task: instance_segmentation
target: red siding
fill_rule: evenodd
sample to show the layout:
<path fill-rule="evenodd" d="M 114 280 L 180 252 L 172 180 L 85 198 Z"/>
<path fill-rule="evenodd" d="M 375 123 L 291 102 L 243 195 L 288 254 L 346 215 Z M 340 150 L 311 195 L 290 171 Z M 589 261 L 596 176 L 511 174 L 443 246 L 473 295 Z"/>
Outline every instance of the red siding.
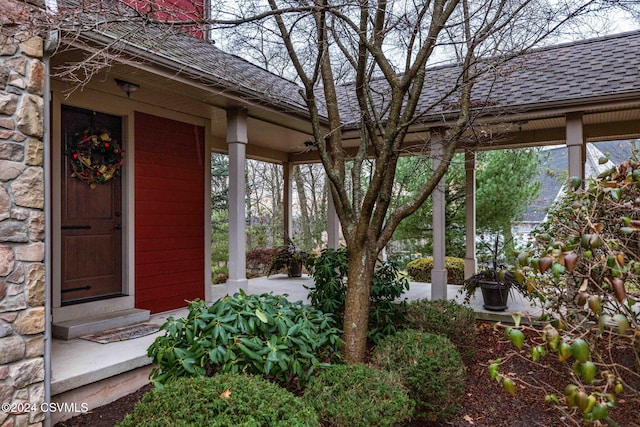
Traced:
<path fill-rule="evenodd" d="M 185 301 L 204 297 L 204 164 L 204 128 L 197 126 L 136 112 L 135 117 L 135 219 L 136 307 L 150 309 L 153 313 L 184 307 Z"/>
<path fill-rule="evenodd" d="M 156 20 L 168 22 L 177 22 L 183 24 L 180 28 L 199 38 L 203 38 L 202 21 L 205 17 L 204 4 L 204 0 L 124 0 L 124 2 L 138 11 L 143 14 L 149 14 Z M 188 23 L 194 23 L 191 25 L 185 25 Z"/>

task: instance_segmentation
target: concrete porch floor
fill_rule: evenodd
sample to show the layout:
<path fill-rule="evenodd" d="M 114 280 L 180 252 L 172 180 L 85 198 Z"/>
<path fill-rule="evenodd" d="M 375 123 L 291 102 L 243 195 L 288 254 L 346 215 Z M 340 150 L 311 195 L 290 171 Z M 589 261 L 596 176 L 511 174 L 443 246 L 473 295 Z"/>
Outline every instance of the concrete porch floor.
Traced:
<path fill-rule="evenodd" d="M 106 404 L 139 388 L 149 382 L 148 376 L 151 369 L 151 361 L 146 354 L 147 348 L 161 332 L 139 338 L 106 344 L 101 344 L 81 339 L 65 340 L 52 339 L 52 367 L 51 392 L 53 403 L 70 404 L 72 408 L 85 406 L 93 408 Z M 272 292 L 276 294 L 287 294 L 290 301 L 307 301 L 307 291 L 303 285 L 310 286 L 314 283 L 311 277 L 289 278 L 284 275 L 275 275 L 269 278 L 263 277 L 249 280 L 248 294 L 259 294 Z M 482 298 L 479 294 L 469 302 L 479 319 L 510 322 L 512 313 L 519 312 L 524 317 L 535 318 L 539 313 L 539 309 L 532 307 L 526 299 L 518 294 L 509 296 L 509 310 L 502 312 L 491 312 L 482 308 Z M 402 298 L 407 300 L 430 299 L 431 287 L 430 283 L 411 282 L 409 291 L 405 291 Z M 148 322 L 162 325 L 170 315 L 176 318 L 187 316 L 187 308 L 153 315 Z M 228 294 L 226 285 L 213 285 L 212 290 L 212 300 L 214 301 Z M 463 296 L 457 293 L 461 286 L 448 285 L 448 299 L 462 302 Z M 79 414 L 72 412 L 57 412 L 52 414 L 53 423 L 66 419 Z"/>

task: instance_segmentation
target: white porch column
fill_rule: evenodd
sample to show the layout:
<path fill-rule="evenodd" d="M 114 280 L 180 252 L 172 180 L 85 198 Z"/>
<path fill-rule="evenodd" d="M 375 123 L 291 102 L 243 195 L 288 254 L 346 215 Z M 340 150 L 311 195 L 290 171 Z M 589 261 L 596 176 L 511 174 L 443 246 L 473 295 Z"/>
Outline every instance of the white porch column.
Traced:
<path fill-rule="evenodd" d="M 246 245 L 245 178 L 246 145 L 248 141 L 247 134 L 247 115 L 246 110 L 239 109 L 227 111 L 227 139 L 229 155 L 229 278 L 227 282 L 227 290 L 230 295 L 241 289 L 248 290 L 248 284 L 246 276 Z"/>
<path fill-rule="evenodd" d="M 585 152 L 584 147 L 585 143 L 583 131 L 582 113 L 570 113 L 566 115 L 566 144 L 568 148 L 568 174 L 570 178 L 576 176 L 584 180 L 584 174 Z"/>
<path fill-rule="evenodd" d="M 464 275 L 465 279 L 477 273 L 476 242 L 476 173 L 475 169 L 476 163 L 476 153 L 468 149 L 465 153 L 465 165 L 466 179 L 465 202 L 466 226 L 465 225 L 466 240 L 466 247 L 464 269 Z"/>
<path fill-rule="evenodd" d="M 283 181 L 284 185 L 283 196 L 283 244 L 287 244 L 286 239 L 287 237 L 291 238 L 292 224 L 292 191 L 293 164 L 289 162 L 283 162 Z"/>
<path fill-rule="evenodd" d="M 431 272 L 431 300 L 443 299 L 447 299 L 447 273 L 445 261 L 445 180 L 444 176 L 437 185 L 432 194 L 433 208 L 433 268 Z M 434 171 L 442 161 L 444 149 L 442 139 L 439 135 L 432 134 L 432 140 L 431 155 Z"/>
<path fill-rule="evenodd" d="M 339 248 L 340 222 L 335 208 L 335 204 L 333 199 L 331 190 L 329 188 L 328 192 L 327 215 L 327 226 L 328 240 L 327 244 L 328 248 L 336 249 Z M 331 185 L 328 181 L 326 185 Z"/>

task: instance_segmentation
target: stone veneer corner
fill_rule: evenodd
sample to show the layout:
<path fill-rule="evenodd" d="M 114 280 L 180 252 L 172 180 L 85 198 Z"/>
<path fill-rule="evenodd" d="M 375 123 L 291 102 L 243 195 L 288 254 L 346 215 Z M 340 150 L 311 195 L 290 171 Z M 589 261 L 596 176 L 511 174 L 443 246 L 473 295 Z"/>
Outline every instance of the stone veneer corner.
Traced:
<path fill-rule="evenodd" d="M 13 408 L 30 408 L 25 412 L 15 411 L 8 413 L 0 410 L 0 427 L 27 426 L 42 426 L 46 415 L 41 409 L 45 400 L 45 277 L 44 254 L 45 223 L 43 146 L 44 130 L 44 97 L 46 69 L 43 59 L 43 38 L 20 34 L 0 33 L 0 404 L 10 403 Z"/>

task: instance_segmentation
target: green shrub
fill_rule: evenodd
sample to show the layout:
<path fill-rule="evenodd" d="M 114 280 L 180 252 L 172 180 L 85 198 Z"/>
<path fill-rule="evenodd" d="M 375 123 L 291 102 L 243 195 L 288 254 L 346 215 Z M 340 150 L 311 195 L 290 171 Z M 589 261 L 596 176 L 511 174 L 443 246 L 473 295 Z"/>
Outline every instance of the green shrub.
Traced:
<path fill-rule="evenodd" d="M 404 318 L 408 328 L 446 336 L 450 339 L 465 360 L 471 360 L 474 355 L 476 332 L 475 319 L 476 321 L 475 311 L 452 300 L 433 300 L 422 299 L 410 302 L 407 306 Z"/>
<path fill-rule="evenodd" d="M 148 349 L 148 354 L 157 365 L 150 374 L 154 382 L 163 384 L 173 379 L 184 376 L 210 376 L 217 373 L 250 373 L 261 374 L 286 386 L 303 385 L 310 377 L 314 369 L 338 358 L 342 342 L 340 338 L 341 331 L 335 327 L 331 316 L 300 302 L 290 303 L 285 297 L 268 294 L 258 295 L 247 295 L 241 291 L 233 296 L 224 297 L 208 307 L 202 300 L 190 302 L 188 318 L 170 319 L 160 328 L 166 331 L 165 335 L 157 338 Z"/>
<path fill-rule="evenodd" d="M 368 427 L 402 425 L 411 419 L 415 403 L 407 396 L 407 391 L 400 381 L 391 373 L 374 367 L 361 364 L 353 365 L 334 365 L 320 372 L 318 376 L 313 378 L 305 390 L 304 399 L 316 409 L 322 422 L 333 427 Z"/>
<path fill-rule="evenodd" d="M 370 298 L 370 305 L 368 337 L 371 342 L 376 343 L 385 336 L 395 333 L 402 316 L 404 302 L 396 302 L 405 289 L 409 289 L 408 279 L 399 270 L 396 264 L 389 262 L 382 262 L 377 266 L 373 277 Z M 323 250 L 320 256 L 316 258 L 313 269 L 314 287 L 304 287 L 309 290 L 308 296 L 313 306 L 326 313 L 331 313 L 336 317 L 339 327 L 342 327 L 346 294 L 346 276 L 348 264 L 348 253 L 346 248 Z"/>
<path fill-rule="evenodd" d="M 372 363 L 399 376 L 409 391 L 409 395 L 417 404 L 416 412 L 418 418 L 428 421 L 443 421 L 457 412 L 459 408 L 456 403 L 462 395 L 465 371 L 460 355 L 449 339 L 440 335 L 412 330 L 405 330 L 394 335 L 386 337 L 375 349 L 372 355 Z"/>
<path fill-rule="evenodd" d="M 323 250 L 316 260 L 313 270 L 314 287 L 304 287 L 309 290 L 308 297 L 312 306 L 326 313 L 333 313 L 340 328 L 343 323 L 343 319 L 346 291 L 346 277 L 348 265 L 348 253 L 346 247 L 335 249 L 330 248 Z"/>
<path fill-rule="evenodd" d="M 420 282 L 431 282 L 431 271 L 433 268 L 433 257 L 426 257 L 414 260 L 407 263 L 407 272 L 412 280 Z M 453 257 L 445 257 L 445 265 L 448 275 L 447 279 L 448 283 L 460 285 L 464 283 L 464 259 Z"/>
<path fill-rule="evenodd" d="M 155 389 L 144 395 L 141 401 L 135 405 L 133 413 L 128 414 L 118 426 L 123 427 L 207 426 L 214 427 L 277 427 L 303 426 L 314 427 L 320 425 L 315 410 L 302 399 L 272 383 L 259 377 L 235 374 L 225 374 L 212 377 L 182 378 L 164 387 Z"/>

